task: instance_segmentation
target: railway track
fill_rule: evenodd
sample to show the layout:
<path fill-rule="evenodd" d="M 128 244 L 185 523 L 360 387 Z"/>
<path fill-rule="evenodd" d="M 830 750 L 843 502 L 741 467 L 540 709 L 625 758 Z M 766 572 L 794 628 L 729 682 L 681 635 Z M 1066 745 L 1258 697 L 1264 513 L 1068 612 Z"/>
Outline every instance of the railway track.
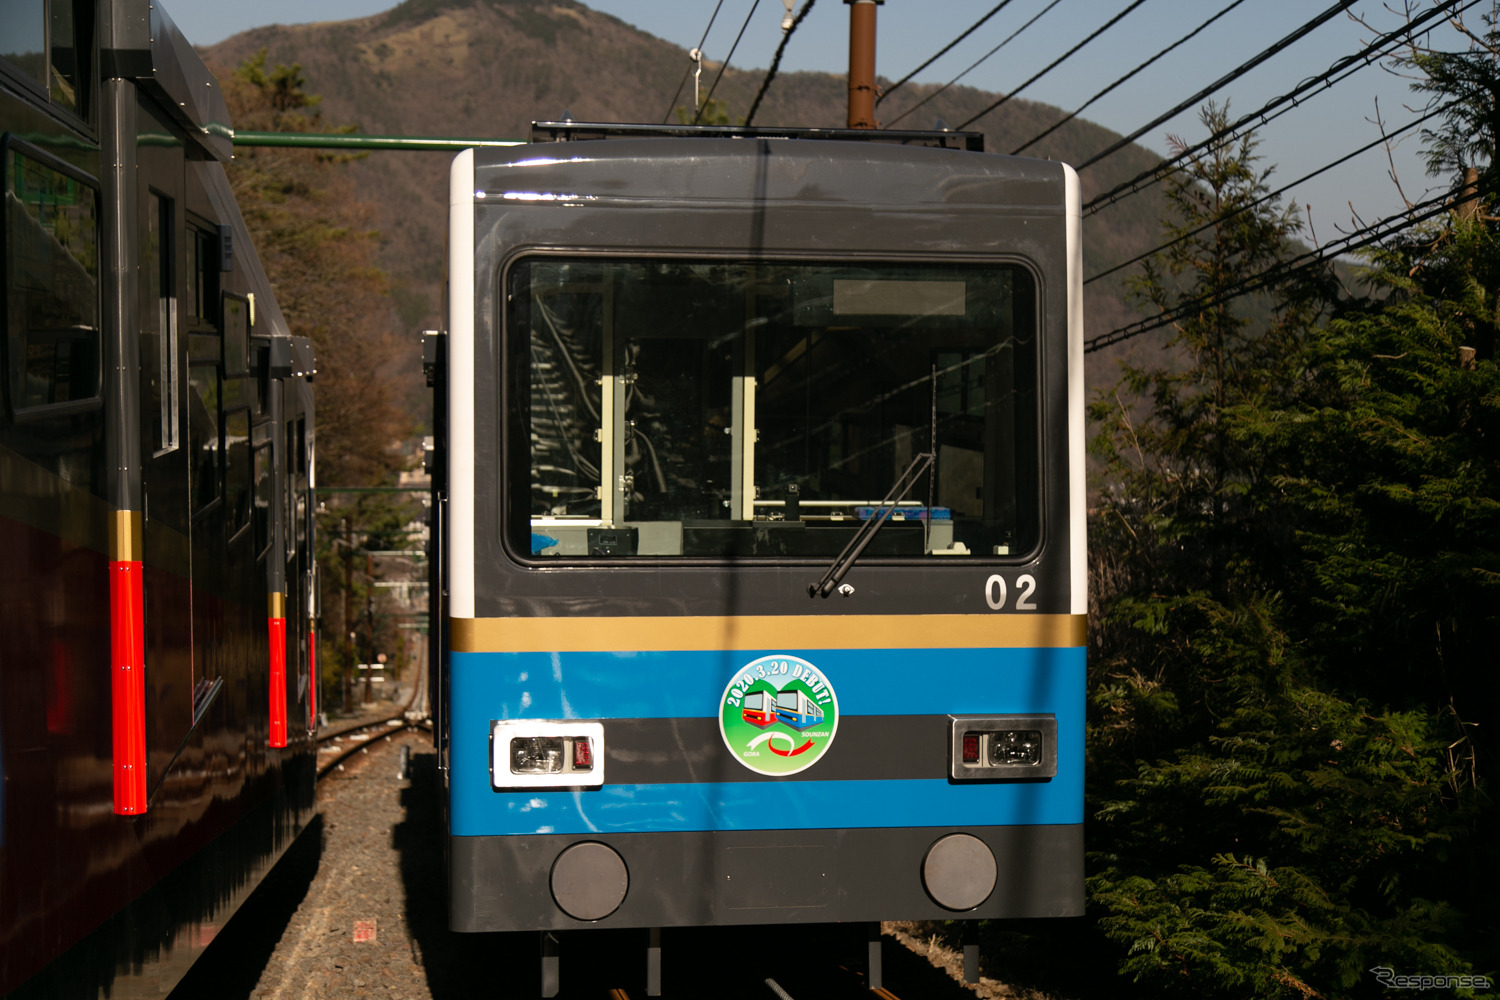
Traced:
<path fill-rule="evenodd" d="M 368 719 L 358 720 L 318 734 L 316 741 L 318 748 L 318 765 L 317 776 L 319 780 L 342 767 L 343 763 L 355 754 L 367 752 L 369 743 L 382 736 L 386 737 L 410 729 L 425 728 L 430 732 L 431 723 L 424 713 L 417 710 L 419 702 L 425 702 L 426 676 L 424 665 L 417 673 L 413 681 L 411 694 L 400 709 Z"/>
<path fill-rule="evenodd" d="M 317 775 L 320 780 L 343 767 L 344 762 L 356 754 L 367 753 L 371 744 L 400 732 L 424 728 L 428 725 L 425 720 L 416 720 L 405 717 L 405 713 L 366 721 L 318 737 L 319 758 Z"/>

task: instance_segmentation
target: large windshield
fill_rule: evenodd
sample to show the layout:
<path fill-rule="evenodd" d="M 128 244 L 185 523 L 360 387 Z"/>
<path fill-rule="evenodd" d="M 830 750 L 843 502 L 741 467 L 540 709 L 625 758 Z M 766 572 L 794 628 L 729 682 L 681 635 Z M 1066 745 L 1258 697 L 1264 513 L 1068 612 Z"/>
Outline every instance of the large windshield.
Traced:
<path fill-rule="evenodd" d="M 510 376 L 508 529 L 513 548 L 540 558 L 720 557 L 827 558 L 836 555 L 919 454 L 935 451 L 933 471 L 918 480 L 866 551 L 866 558 L 1021 555 L 1034 547 L 1038 534 L 1036 295 L 1030 272 L 1013 265 L 566 258 L 522 258 L 506 273 L 506 338 Z"/>

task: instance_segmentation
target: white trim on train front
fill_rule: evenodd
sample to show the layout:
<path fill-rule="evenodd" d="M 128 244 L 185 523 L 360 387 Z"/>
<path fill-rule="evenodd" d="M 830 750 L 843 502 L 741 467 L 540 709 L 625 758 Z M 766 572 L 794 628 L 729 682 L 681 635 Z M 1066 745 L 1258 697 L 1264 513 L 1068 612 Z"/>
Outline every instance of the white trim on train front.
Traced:
<path fill-rule="evenodd" d="M 1088 609 L 1086 527 L 1085 386 L 1083 339 L 1082 244 L 1081 200 L 1078 176 L 1072 167 L 1064 165 L 1067 281 L 1068 365 L 1068 444 L 1070 571 L 1071 613 L 1086 614 Z"/>
<path fill-rule="evenodd" d="M 475 323 L 474 226 L 474 149 L 459 152 L 451 166 L 449 204 L 447 375 L 448 407 L 448 511 L 445 520 L 447 586 L 450 618 L 475 618 L 475 406 L 474 379 L 478 367 L 474 363 Z"/>

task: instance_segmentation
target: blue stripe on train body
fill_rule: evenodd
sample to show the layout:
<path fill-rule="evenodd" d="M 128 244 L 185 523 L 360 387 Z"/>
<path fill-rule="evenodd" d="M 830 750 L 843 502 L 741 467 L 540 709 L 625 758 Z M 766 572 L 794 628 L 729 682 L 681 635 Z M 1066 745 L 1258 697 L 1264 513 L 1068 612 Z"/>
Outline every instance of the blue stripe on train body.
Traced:
<path fill-rule="evenodd" d="M 816 763 L 799 781 L 753 780 L 739 768 L 713 783 L 611 784 L 589 791 L 495 791 L 490 785 L 488 749 L 491 719 L 617 719 L 714 717 L 724 685 L 738 668 L 769 651 L 451 653 L 450 674 L 451 733 L 450 828 L 451 835 L 594 834 L 675 831 L 1077 824 L 1082 822 L 1085 649 L 1084 648 L 820 650 L 808 654 L 837 689 L 839 715 L 1054 714 L 1057 722 L 1057 776 L 1041 783 L 952 783 L 942 773 L 923 780 L 816 780 Z"/>

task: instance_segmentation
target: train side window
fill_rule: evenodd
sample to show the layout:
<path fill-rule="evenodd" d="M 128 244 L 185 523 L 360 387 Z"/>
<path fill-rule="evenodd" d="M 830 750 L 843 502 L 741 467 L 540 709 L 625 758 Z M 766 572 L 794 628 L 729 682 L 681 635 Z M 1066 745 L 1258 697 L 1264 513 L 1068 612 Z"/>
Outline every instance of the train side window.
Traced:
<path fill-rule="evenodd" d="M 223 346 L 225 375 L 232 377 L 247 374 L 249 370 L 249 360 L 250 312 L 248 299 L 244 296 L 229 292 L 223 293 L 222 326 L 224 338 Z"/>
<path fill-rule="evenodd" d="M 141 262 L 146 273 L 146 286 L 140 302 L 140 360 L 146 371 L 149 397 L 146 410 L 151 416 L 151 440 L 154 453 L 159 455 L 176 449 L 180 444 L 177 311 L 174 259 L 175 207 L 174 201 L 153 191 L 149 195 L 145 241 Z"/>
<path fill-rule="evenodd" d="M 192 364 L 189 368 L 188 432 L 191 508 L 195 516 L 213 506 L 220 498 L 221 469 L 220 408 L 220 384 L 217 364 Z"/>
<path fill-rule="evenodd" d="M 239 408 L 224 415 L 225 467 L 225 489 L 227 534 L 232 538 L 249 525 L 251 520 L 253 477 L 250 431 L 250 412 L 248 408 Z"/>
<path fill-rule="evenodd" d="M 0 0 L 0 56 L 13 72 L 39 87 L 45 87 L 47 78 L 46 40 L 47 28 L 47 5 L 45 0 Z"/>
<path fill-rule="evenodd" d="M 11 138 L 4 147 L 5 189 L 7 382 L 11 409 L 18 416 L 51 414 L 98 407 L 102 393 L 101 344 L 99 325 L 99 212 L 97 188 L 62 163 Z"/>
<path fill-rule="evenodd" d="M 94 4 L 86 0 L 0 0 L 0 66 L 46 93 L 53 104 L 83 118 L 91 114 L 92 97 L 89 86 L 93 48 L 92 32 Z"/>
<path fill-rule="evenodd" d="M 93 49 L 90 34 L 94 4 L 72 0 L 53 0 L 49 5 L 49 88 L 52 102 L 82 117 L 89 111 L 90 95 L 87 88 L 91 74 L 87 63 Z"/>
<path fill-rule="evenodd" d="M 304 550 L 307 536 L 306 527 L 306 508 L 307 502 L 304 482 L 307 471 L 306 449 L 307 445 L 306 428 L 306 417 L 299 417 L 295 424 L 295 450 L 293 458 L 295 465 L 295 474 L 292 480 L 296 499 L 293 515 L 297 549 Z"/>
<path fill-rule="evenodd" d="M 219 256 L 217 235 L 199 226 L 189 226 L 187 236 L 187 274 L 187 309 L 190 316 L 200 325 L 218 328 L 220 320 L 216 306 L 219 301 Z"/>
<path fill-rule="evenodd" d="M 261 423 L 252 427 L 253 469 L 253 513 L 255 549 L 258 558 L 264 556 L 271 543 L 271 533 L 274 492 L 272 433 L 272 423 Z"/>
<path fill-rule="evenodd" d="M 293 525 L 295 520 L 297 487 L 296 468 L 296 433 L 295 422 L 289 422 L 285 425 L 284 456 L 284 522 L 286 526 L 285 537 L 285 558 L 290 561 L 296 554 L 296 535 Z"/>

